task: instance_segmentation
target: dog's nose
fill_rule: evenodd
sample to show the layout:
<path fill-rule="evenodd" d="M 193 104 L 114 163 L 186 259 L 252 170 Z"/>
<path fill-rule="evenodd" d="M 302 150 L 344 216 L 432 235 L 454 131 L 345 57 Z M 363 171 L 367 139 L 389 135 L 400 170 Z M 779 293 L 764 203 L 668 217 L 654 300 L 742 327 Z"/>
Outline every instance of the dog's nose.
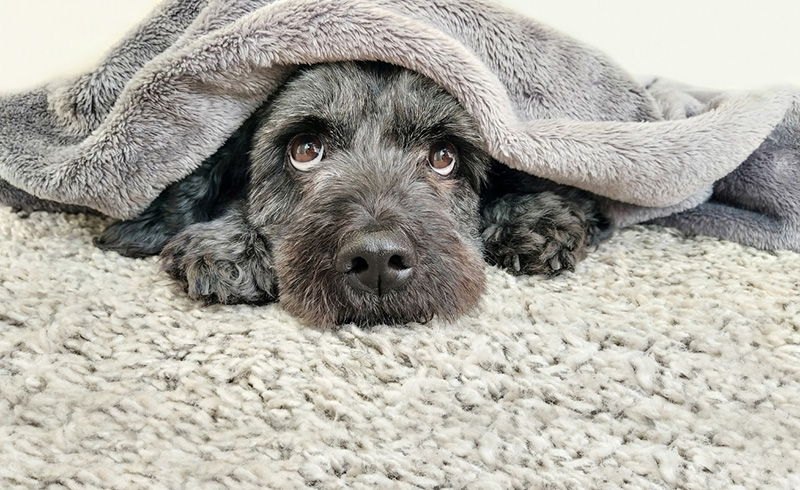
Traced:
<path fill-rule="evenodd" d="M 410 280 L 417 258 L 414 248 L 406 237 L 398 233 L 383 231 L 359 234 L 344 244 L 340 249 L 335 258 L 335 266 L 338 272 L 344 274 L 349 285 L 354 289 L 378 295 L 382 295 L 405 285 Z"/>

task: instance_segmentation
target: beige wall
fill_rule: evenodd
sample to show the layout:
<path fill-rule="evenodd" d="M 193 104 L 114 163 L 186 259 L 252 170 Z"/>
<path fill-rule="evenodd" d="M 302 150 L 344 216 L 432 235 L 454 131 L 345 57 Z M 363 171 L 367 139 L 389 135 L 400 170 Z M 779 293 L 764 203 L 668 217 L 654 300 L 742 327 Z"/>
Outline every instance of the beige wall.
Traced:
<path fill-rule="evenodd" d="M 90 66 L 105 50 L 143 17 L 157 4 L 159 0 L 0 0 L 0 92 L 18 90 L 45 80 L 78 72 Z"/>
<path fill-rule="evenodd" d="M 744 88 L 780 83 L 800 83 L 800 0 L 496 0 L 526 13 L 607 52 L 631 72 L 643 74 L 656 74 L 713 87 Z"/>
<path fill-rule="evenodd" d="M 800 1 L 790 0 L 639 0 L 498 0 L 602 49 L 634 73 L 659 74 L 714 87 L 751 87 L 780 82 L 800 84 Z M 76 72 L 90 65 L 103 51 L 158 2 L 154 0 L 0 0 L 0 91 L 20 90 L 50 78 Z"/>

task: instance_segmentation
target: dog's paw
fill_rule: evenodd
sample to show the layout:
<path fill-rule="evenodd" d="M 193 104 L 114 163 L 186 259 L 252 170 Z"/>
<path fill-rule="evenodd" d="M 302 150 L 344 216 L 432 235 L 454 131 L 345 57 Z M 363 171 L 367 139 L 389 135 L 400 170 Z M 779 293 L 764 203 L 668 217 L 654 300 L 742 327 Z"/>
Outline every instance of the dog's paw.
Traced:
<path fill-rule="evenodd" d="M 166 245 L 161 254 L 162 266 L 170 275 L 181 283 L 191 298 L 211 303 L 236 304 L 240 303 L 261 304 L 274 300 L 276 296 L 276 283 L 269 246 L 255 231 L 226 228 L 219 220 L 193 225 L 176 236 Z"/>
<path fill-rule="evenodd" d="M 588 242 L 587 230 L 588 224 L 583 212 L 578 205 L 554 193 L 544 192 L 538 194 L 506 195 L 482 209 L 482 232 L 487 260 L 517 275 L 542 274 L 552 276 L 567 271 L 574 271 L 576 264 L 586 257 Z"/>

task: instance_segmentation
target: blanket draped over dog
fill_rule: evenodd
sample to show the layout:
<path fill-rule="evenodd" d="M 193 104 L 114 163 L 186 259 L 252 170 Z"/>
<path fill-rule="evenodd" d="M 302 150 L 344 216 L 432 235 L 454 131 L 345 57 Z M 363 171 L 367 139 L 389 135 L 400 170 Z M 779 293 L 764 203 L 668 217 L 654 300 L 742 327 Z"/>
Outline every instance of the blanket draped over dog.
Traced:
<path fill-rule="evenodd" d="M 144 209 L 166 186 L 192 172 L 206 158 L 213 154 L 242 122 L 277 89 L 297 65 L 348 60 L 379 60 L 400 65 L 427 76 L 453 94 L 476 119 L 488 152 L 508 166 L 603 196 L 607 212 L 622 226 L 652 220 L 690 232 L 716 236 L 763 248 L 800 249 L 800 91 L 788 87 L 741 94 L 701 91 L 662 80 L 641 84 L 601 53 L 518 14 L 477 0 L 166 0 L 91 72 L 26 93 L 0 97 L 0 202 L 23 209 L 77 211 L 89 208 L 119 219 L 131 218 Z"/>

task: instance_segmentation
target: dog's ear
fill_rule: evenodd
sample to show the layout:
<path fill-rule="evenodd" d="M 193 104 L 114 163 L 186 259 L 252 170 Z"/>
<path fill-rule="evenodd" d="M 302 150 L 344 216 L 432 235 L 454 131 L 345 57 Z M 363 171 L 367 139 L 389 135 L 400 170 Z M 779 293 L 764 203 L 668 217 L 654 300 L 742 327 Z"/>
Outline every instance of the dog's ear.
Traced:
<path fill-rule="evenodd" d="M 223 214 L 232 202 L 239 199 L 246 193 L 249 167 L 249 152 L 253 133 L 257 124 L 258 114 L 246 121 L 216 153 L 207 159 L 190 175 L 166 188 L 144 212 L 132 220 L 116 222 L 104 230 L 101 236 L 95 238 L 94 244 L 104 250 L 112 250 L 129 257 L 144 257 L 159 254 L 169 240 L 190 225 L 214 219 Z"/>
<path fill-rule="evenodd" d="M 127 257 L 141 258 L 158 254 L 166 244 L 177 232 L 170 229 L 159 210 L 151 205 L 143 214 L 129 221 L 118 221 L 106 228 L 101 235 L 93 240 L 94 245 L 103 250 L 116 252 Z"/>

